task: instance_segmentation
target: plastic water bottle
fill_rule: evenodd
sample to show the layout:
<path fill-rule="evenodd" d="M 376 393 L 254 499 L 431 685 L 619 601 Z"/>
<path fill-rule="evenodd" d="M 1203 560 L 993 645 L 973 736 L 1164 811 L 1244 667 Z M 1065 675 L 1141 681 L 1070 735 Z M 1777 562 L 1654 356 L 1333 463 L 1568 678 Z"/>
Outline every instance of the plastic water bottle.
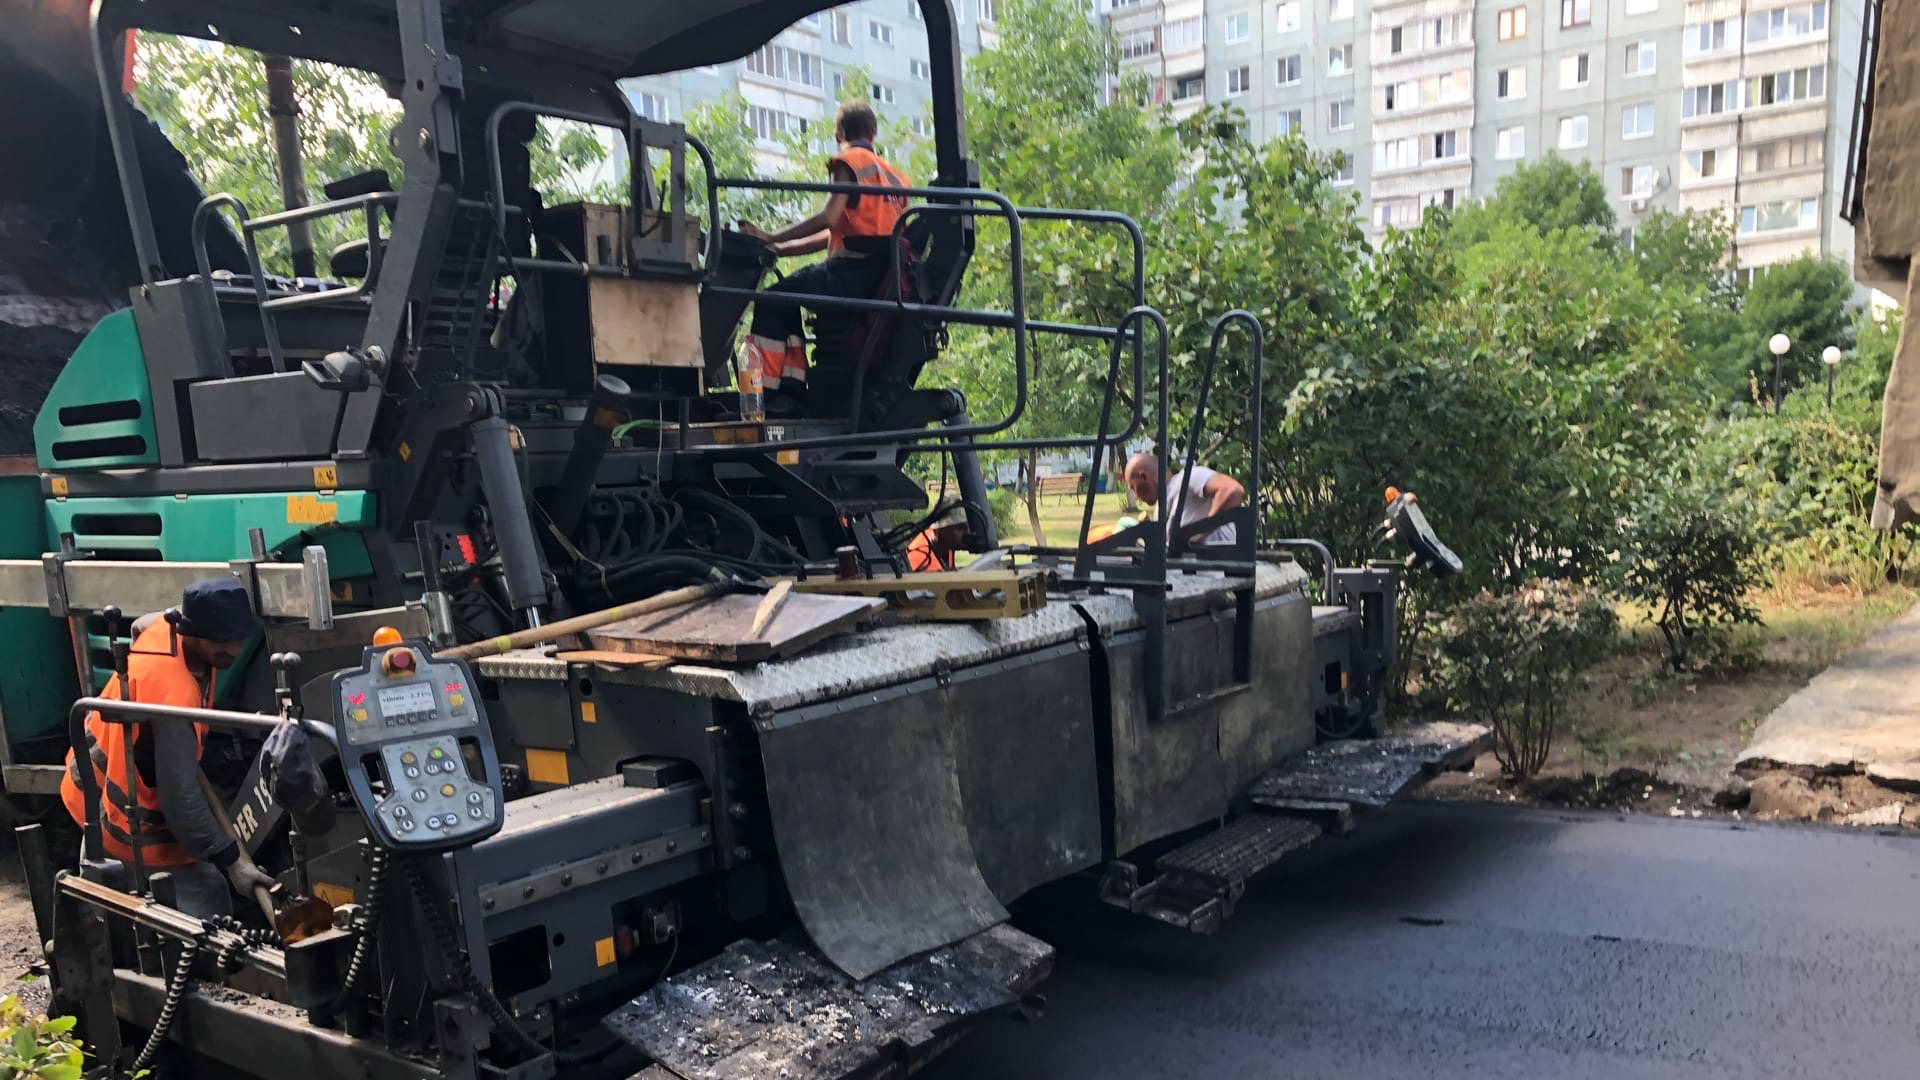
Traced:
<path fill-rule="evenodd" d="M 738 365 L 738 384 L 741 418 L 749 422 L 759 422 L 765 420 L 765 402 L 763 386 L 763 353 L 758 344 L 749 339 L 746 344 L 743 357 Z"/>

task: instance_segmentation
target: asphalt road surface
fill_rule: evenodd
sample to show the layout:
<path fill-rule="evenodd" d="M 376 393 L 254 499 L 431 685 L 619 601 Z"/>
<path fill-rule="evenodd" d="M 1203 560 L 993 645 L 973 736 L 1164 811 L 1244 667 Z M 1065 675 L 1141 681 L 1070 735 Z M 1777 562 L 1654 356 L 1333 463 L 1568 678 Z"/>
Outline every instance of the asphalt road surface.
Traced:
<path fill-rule="evenodd" d="M 1219 934 L 1205 939 L 1121 913 L 1044 900 L 1015 921 L 1060 948 L 1043 1018 L 1031 1025 L 997 1021 L 977 1031 L 921 1076 L 931 1079 L 1234 1077 L 1678 1080 L 1802 1076 L 1856 1080 L 1920 1077 L 1920 840 L 1855 831 L 1418 802 L 1363 820 L 1353 838 L 1322 841 L 1258 878 Z"/>

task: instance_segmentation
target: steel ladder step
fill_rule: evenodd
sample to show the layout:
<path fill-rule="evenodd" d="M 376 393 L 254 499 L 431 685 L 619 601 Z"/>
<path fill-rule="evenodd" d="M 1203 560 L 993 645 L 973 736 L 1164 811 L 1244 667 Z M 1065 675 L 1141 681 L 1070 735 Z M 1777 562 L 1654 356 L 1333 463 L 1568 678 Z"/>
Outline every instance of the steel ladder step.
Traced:
<path fill-rule="evenodd" d="M 1309 844 L 1323 833 L 1320 827 L 1303 817 L 1256 812 L 1241 816 L 1224 827 L 1181 846 L 1156 859 L 1156 868 L 1162 875 L 1177 874 L 1221 888 L 1238 888 L 1248 879 L 1271 866 L 1287 854 Z"/>

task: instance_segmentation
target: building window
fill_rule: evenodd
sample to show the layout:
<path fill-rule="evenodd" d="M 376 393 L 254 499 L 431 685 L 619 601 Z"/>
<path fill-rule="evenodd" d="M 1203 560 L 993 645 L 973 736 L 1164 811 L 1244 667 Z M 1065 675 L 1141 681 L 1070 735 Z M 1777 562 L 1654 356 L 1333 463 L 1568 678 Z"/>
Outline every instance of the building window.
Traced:
<path fill-rule="evenodd" d="M 1354 112 L 1355 101 L 1351 98 L 1332 101 L 1329 106 L 1329 129 L 1335 131 L 1350 130 L 1355 124 Z"/>
<path fill-rule="evenodd" d="M 1157 50 L 1156 35 L 1152 27 L 1130 31 L 1120 38 L 1120 53 L 1123 60 L 1154 54 Z"/>
<path fill-rule="evenodd" d="M 1251 87 L 1250 66 L 1243 65 L 1227 70 L 1226 92 L 1230 96 L 1246 93 Z"/>
<path fill-rule="evenodd" d="M 1201 100 L 1205 99 L 1205 78 L 1203 74 L 1195 74 L 1178 78 L 1175 83 L 1173 97 L 1174 101 Z"/>
<path fill-rule="evenodd" d="M 1300 109 L 1292 109 L 1279 111 L 1276 116 L 1276 134 L 1284 136 L 1302 131 L 1304 126 L 1304 112 Z"/>
<path fill-rule="evenodd" d="M 1404 27 L 1391 27 L 1388 33 L 1388 46 L 1387 51 L 1389 55 L 1400 55 L 1404 50 Z"/>
<path fill-rule="evenodd" d="M 1589 130 L 1588 116 L 1584 115 L 1565 117 L 1559 121 L 1559 137 L 1558 144 L 1561 149 L 1576 149 L 1588 146 Z"/>
<path fill-rule="evenodd" d="M 1823 65 L 1774 73 L 1746 80 L 1745 107 L 1755 107 L 1824 98 L 1826 69 Z"/>
<path fill-rule="evenodd" d="M 891 86 L 876 83 L 870 86 L 870 102 L 874 104 L 880 104 L 893 105 L 896 99 L 894 91 Z"/>
<path fill-rule="evenodd" d="M 656 93 L 639 93 L 631 96 L 634 109 L 642 118 L 658 122 L 667 122 L 669 118 L 667 103 L 664 96 Z"/>
<path fill-rule="evenodd" d="M 868 23 L 870 39 L 885 45 L 892 46 L 894 38 L 894 31 L 890 24 L 883 23 L 879 21 L 870 19 Z"/>
<path fill-rule="evenodd" d="M 922 138 L 932 138 L 934 134 L 934 126 L 932 120 L 927 117 L 922 116 L 913 118 L 910 122 L 910 128 L 913 134 Z"/>
<path fill-rule="evenodd" d="M 1298 31 L 1301 27 L 1301 6 L 1299 0 L 1288 0 L 1276 6 L 1276 31 L 1280 33 L 1288 33 Z"/>
<path fill-rule="evenodd" d="M 1818 226 L 1818 198 L 1806 198 L 1741 207 L 1738 230 L 1741 235 L 1814 228 Z"/>
<path fill-rule="evenodd" d="M 1330 47 L 1328 53 L 1328 76 L 1338 76 L 1351 74 L 1353 70 L 1353 45 L 1349 43 L 1341 45 Z"/>
<path fill-rule="evenodd" d="M 1496 160 L 1517 160 L 1525 157 L 1525 129 L 1519 125 L 1498 130 L 1496 138 Z"/>
<path fill-rule="evenodd" d="M 1424 20 L 1420 23 L 1422 49 L 1433 49 L 1448 46 L 1463 40 L 1471 41 L 1471 24 L 1463 14 Z"/>
<path fill-rule="evenodd" d="M 1413 167 L 1418 164 L 1417 150 L 1413 139 L 1405 138 L 1375 143 L 1374 152 L 1374 170 L 1380 171 Z"/>
<path fill-rule="evenodd" d="M 1282 86 L 1291 86 L 1299 84 L 1301 80 L 1301 56 L 1296 54 L 1280 58 L 1277 62 L 1276 69 L 1276 84 Z"/>
<path fill-rule="evenodd" d="M 1448 103 L 1466 101 L 1471 95 L 1471 77 L 1468 71 L 1455 71 L 1432 77 L 1424 81 L 1423 94 L 1429 87 L 1431 91 L 1427 96 L 1440 103 Z"/>
<path fill-rule="evenodd" d="M 1560 88 L 1567 89 L 1587 86 L 1590 80 L 1590 56 L 1586 53 L 1562 57 L 1560 61 Z"/>
<path fill-rule="evenodd" d="M 766 45 L 747 56 L 745 66 L 748 71 L 774 79 L 819 88 L 824 83 L 820 57 L 778 45 Z"/>
<path fill-rule="evenodd" d="M 1685 155 L 1686 179 L 1707 179 L 1717 175 L 1718 153 L 1714 148 L 1706 150 L 1689 152 Z"/>
<path fill-rule="evenodd" d="M 1345 21 L 1353 18 L 1354 10 L 1353 0 L 1329 0 L 1328 10 L 1329 14 L 1329 21 Z"/>
<path fill-rule="evenodd" d="M 1737 20 L 1730 18 L 1697 24 L 1687 24 L 1683 31 L 1684 53 L 1689 56 L 1706 54 L 1722 50 L 1738 42 L 1737 34 L 1730 33 L 1730 28 L 1738 26 Z"/>
<path fill-rule="evenodd" d="M 1561 0 L 1561 25 L 1563 29 L 1587 25 L 1591 18 L 1591 0 Z"/>
<path fill-rule="evenodd" d="M 1433 134 L 1431 138 L 1431 154 L 1429 160 L 1443 161 L 1457 157 L 1460 153 L 1458 133 L 1454 131 L 1447 131 Z"/>
<path fill-rule="evenodd" d="M 1827 21 L 1827 6 L 1825 2 L 1750 13 L 1746 16 L 1745 39 L 1748 44 L 1800 37 L 1825 30 Z"/>
<path fill-rule="evenodd" d="M 1524 66 L 1499 70 L 1496 75 L 1496 97 L 1502 100 L 1525 98 L 1527 90 L 1527 72 Z"/>
<path fill-rule="evenodd" d="M 792 116 L 782 111 L 755 106 L 748 106 L 748 124 L 757 140 L 778 141 L 790 131 L 804 134 L 808 127 L 807 120 Z"/>
<path fill-rule="evenodd" d="M 1244 12 L 1227 16 L 1224 20 L 1224 40 L 1230 44 L 1247 41 L 1250 36 L 1250 15 Z"/>
<path fill-rule="evenodd" d="M 1624 11 L 1629 16 L 1653 13 L 1658 9 L 1659 0 L 1625 0 Z"/>
<path fill-rule="evenodd" d="M 1373 216 L 1374 224 L 1380 227 L 1397 226 L 1410 226 L 1418 222 L 1420 215 L 1420 207 L 1414 199 L 1392 199 L 1375 202 Z"/>
<path fill-rule="evenodd" d="M 1162 52 L 1172 54 L 1200 48 L 1204 45 L 1204 20 L 1199 15 L 1167 24 L 1162 32 Z"/>
<path fill-rule="evenodd" d="M 1624 73 L 1630 77 L 1649 75 L 1655 72 L 1656 46 L 1655 41 L 1644 41 L 1628 45 L 1625 50 Z"/>
<path fill-rule="evenodd" d="M 926 61 L 913 58 L 910 62 L 910 73 L 915 80 L 930 81 L 931 75 L 930 64 Z"/>
<path fill-rule="evenodd" d="M 979 0 L 978 9 L 978 17 L 982 22 L 997 22 L 997 0 Z"/>
<path fill-rule="evenodd" d="M 1527 10 L 1523 5 L 1500 10 L 1497 19 L 1497 37 L 1502 42 L 1525 38 L 1527 31 Z"/>
<path fill-rule="evenodd" d="M 831 38 L 834 43 L 844 46 L 851 46 L 851 33 L 850 16 L 844 12 L 832 12 L 831 17 Z"/>
<path fill-rule="evenodd" d="M 1650 165 L 1638 165 L 1621 169 L 1622 184 L 1621 195 L 1631 198 L 1647 198 L 1652 195 L 1654 182 L 1654 167 Z"/>
<path fill-rule="evenodd" d="M 1421 84 L 1416 81 L 1406 81 L 1382 87 L 1382 114 L 1418 108 L 1421 102 Z"/>
<path fill-rule="evenodd" d="M 1743 149 L 1740 156 L 1741 173 L 1762 175 L 1782 170 L 1820 164 L 1824 157 L 1824 139 L 1816 134 L 1779 140 Z"/>
<path fill-rule="evenodd" d="M 1352 156 L 1340 151 L 1336 156 L 1331 182 L 1333 186 L 1352 186 L 1355 182 L 1355 168 Z"/>
<path fill-rule="evenodd" d="M 1654 106 L 1650 103 L 1625 106 L 1622 112 L 1622 138 L 1628 140 L 1649 137 L 1653 134 L 1654 116 Z"/>
<path fill-rule="evenodd" d="M 1683 117 L 1714 115 L 1739 108 L 1739 95 L 1741 84 L 1735 80 L 1702 86 L 1683 88 L 1682 113 Z"/>
<path fill-rule="evenodd" d="M 1428 209 L 1437 208 L 1444 210 L 1451 210 L 1455 208 L 1456 200 L 1456 189 L 1449 188 L 1434 192 L 1421 193 L 1420 204 L 1423 212 Z"/>

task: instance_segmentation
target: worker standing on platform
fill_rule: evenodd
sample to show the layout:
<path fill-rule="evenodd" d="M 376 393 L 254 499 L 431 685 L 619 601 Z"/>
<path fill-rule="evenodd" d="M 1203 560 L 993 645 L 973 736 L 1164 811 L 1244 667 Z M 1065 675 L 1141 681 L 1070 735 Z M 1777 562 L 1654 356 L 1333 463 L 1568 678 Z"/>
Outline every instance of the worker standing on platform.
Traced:
<path fill-rule="evenodd" d="M 826 250 L 827 259 L 797 270 L 770 287 L 768 291 L 856 298 L 872 298 L 893 263 L 884 244 L 907 205 L 907 198 L 888 190 L 911 186 L 908 180 L 875 152 L 872 141 L 877 133 L 877 116 L 865 101 L 849 101 L 839 108 L 834 129 L 839 152 L 827 162 L 828 180 L 837 183 L 856 183 L 872 192 L 830 194 L 820 212 L 771 234 L 745 220 L 739 223 L 740 231 L 766 242 L 775 256 L 799 256 Z M 800 304 L 763 297 L 756 301 L 748 338 L 746 363 L 759 365 L 764 390 L 798 397 L 806 388 L 808 368 Z"/>
<path fill-rule="evenodd" d="M 1234 478 L 1197 464 L 1189 472 L 1174 472 L 1167 477 L 1166 506 L 1161 506 L 1162 493 L 1158 489 L 1160 462 L 1154 454 L 1142 451 L 1129 459 L 1126 470 L 1126 481 L 1130 490 L 1143 504 L 1159 507 L 1159 519 L 1166 521 L 1169 541 L 1186 531 L 1185 527 L 1242 504 L 1245 498 L 1245 488 Z M 1213 530 L 1203 541 L 1209 544 L 1229 544 L 1237 540 L 1236 529 L 1230 523 Z"/>
<path fill-rule="evenodd" d="M 100 802 L 101 841 L 105 855 L 131 864 L 133 844 L 139 844 L 143 871 L 167 871 L 173 879 L 179 910 L 200 917 L 232 913 L 228 887 L 244 896 L 274 881 L 243 857 L 208 803 L 198 772 L 208 726 L 179 719 L 153 718 L 130 724 L 109 722 L 93 711 L 85 720 L 89 757 Z M 127 667 L 127 688 L 114 676 L 99 696 L 110 699 L 210 709 L 216 673 L 236 662 L 241 648 L 259 630 L 245 589 L 231 578 L 195 581 L 184 590 L 177 627 L 156 613 L 137 620 Z M 70 749 L 61 786 L 63 801 L 76 823 L 84 824 L 86 813 L 79 763 Z M 127 775 L 126 738 L 133 739 L 134 775 Z M 136 801 L 132 821 L 127 816 L 128 792 Z"/>

